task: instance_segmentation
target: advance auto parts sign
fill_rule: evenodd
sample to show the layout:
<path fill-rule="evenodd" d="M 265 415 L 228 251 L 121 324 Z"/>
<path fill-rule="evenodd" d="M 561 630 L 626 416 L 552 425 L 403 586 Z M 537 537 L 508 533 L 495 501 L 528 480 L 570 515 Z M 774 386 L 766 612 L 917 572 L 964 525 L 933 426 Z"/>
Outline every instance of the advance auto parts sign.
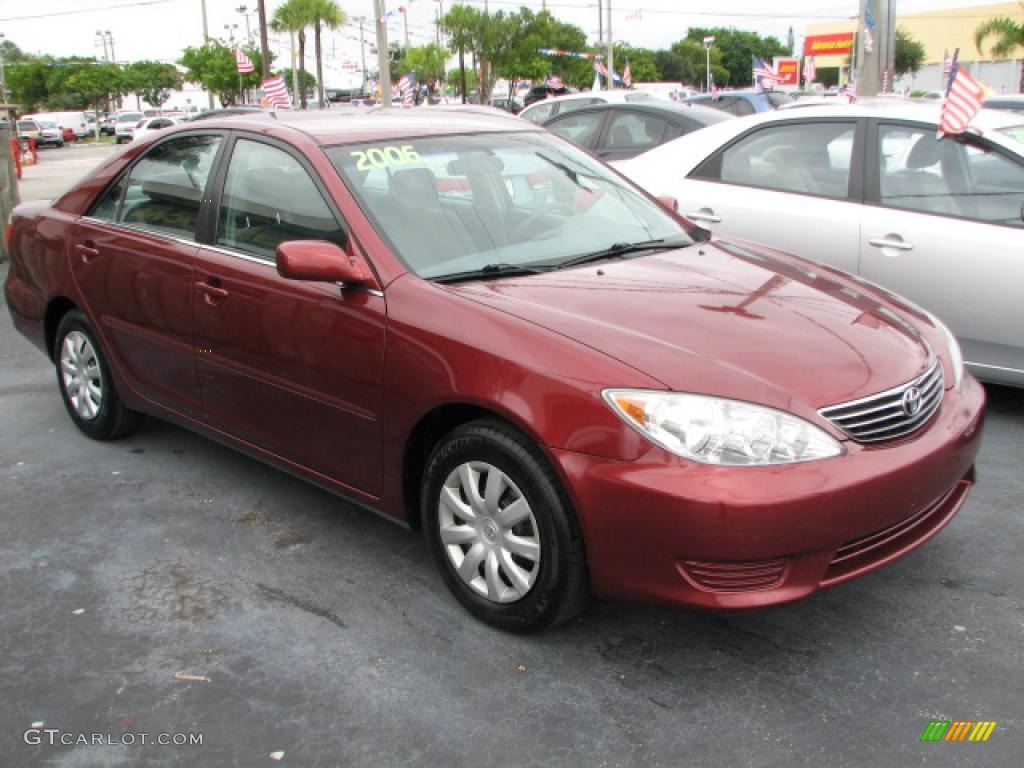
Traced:
<path fill-rule="evenodd" d="M 806 37 L 804 43 L 804 56 L 819 56 L 850 55 L 853 44 L 853 33 L 839 33 Z"/>

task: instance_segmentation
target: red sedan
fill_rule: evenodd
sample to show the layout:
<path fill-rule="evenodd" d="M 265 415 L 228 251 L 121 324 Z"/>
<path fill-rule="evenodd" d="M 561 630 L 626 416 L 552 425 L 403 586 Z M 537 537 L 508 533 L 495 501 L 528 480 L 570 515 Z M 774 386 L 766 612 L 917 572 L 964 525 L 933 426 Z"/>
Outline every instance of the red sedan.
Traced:
<path fill-rule="evenodd" d="M 146 414 L 184 425 L 422 530 L 445 583 L 471 612 L 494 625 L 515 630 L 549 625 L 578 613 L 592 596 L 731 610 L 788 602 L 882 566 L 928 540 L 956 514 L 970 486 L 982 428 L 983 390 L 964 370 L 955 339 L 932 315 L 850 275 L 738 240 L 707 241 L 706 234 L 576 147 L 517 118 L 438 110 L 392 110 L 362 115 L 282 114 L 216 119 L 170 129 L 117 155 L 54 203 L 22 204 L 7 231 L 12 259 L 4 290 L 16 327 L 55 362 L 58 386 L 71 419 L 88 437 L 110 440 L 137 428 Z"/>

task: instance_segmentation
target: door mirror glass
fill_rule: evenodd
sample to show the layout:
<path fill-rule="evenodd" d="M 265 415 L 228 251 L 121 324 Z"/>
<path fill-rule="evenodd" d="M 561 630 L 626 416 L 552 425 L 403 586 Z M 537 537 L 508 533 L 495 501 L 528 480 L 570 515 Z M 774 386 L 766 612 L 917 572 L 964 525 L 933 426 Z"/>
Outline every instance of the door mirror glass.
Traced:
<path fill-rule="evenodd" d="M 364 285 L 370 282 L 367 271 L 359 260 L 335 244 L 321 240 L 292 240 L 278 244 L 275 255 L 277 271 L 282 277 L 295 280 L 344 283 L 351 286 Z"/>

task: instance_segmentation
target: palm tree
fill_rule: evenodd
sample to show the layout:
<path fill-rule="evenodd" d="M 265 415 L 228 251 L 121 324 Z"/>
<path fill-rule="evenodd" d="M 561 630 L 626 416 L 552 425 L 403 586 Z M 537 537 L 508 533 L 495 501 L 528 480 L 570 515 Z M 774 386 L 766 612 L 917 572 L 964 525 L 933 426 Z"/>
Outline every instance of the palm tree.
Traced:
<path fill-rule="evenodd" d="M 1005 17 L 995 17 L 984 22 L 975 30 L 975 43 L 980 54 L 986 37 L 996 36 L 996 41 L 991 47 L 991 53 L 994 57 L 1002 59 L 1009 58 L 1018 47 L 1024 46 L 1024 24 Z M 1019 91 L 1024 92 L 1024 69 L 1022 69 Z"/>
<path fill-rule="evenodd" d="M 310 0 L 310 9 L 314 16 L 313 23 L 315 38 L 315 49 L 317 86 L 319 102 L 322 109 L 325 103 L 324 84 L 322 68 L 321 31 L 323 25 L 332 30 L 346 23 L 347 16 L 334 0 Z"/>
<path fill-rule="evenodd" d="M 288 0 L 277 8 L 271 22 L 271 27 L 278 31 L 285 31 L 298 35 L 298 74 L 296 90 L 295 98 L 301 109 L 306 109 L 307 105 L 304 85 L 305 79 L 304 59 L 305 59 L 306 28 L 312 24 L 314 18 L 312 0 Z"/>

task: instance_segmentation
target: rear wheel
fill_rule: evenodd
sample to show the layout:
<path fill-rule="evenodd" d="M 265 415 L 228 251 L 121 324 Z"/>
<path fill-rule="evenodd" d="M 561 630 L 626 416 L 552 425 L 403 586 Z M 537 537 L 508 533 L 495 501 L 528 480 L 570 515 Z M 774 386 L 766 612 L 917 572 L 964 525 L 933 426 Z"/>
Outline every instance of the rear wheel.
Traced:
<path fill-rule="evenodd" d="M 73 421 L 80 430 L 94 439 L 105 440 L 117 438 L 136 430 L 142 423 L 144 416 L 125 407 L 119 395 L 99 345 L 83 314 L 77 310 L 72 310 L 63 317 L 58 327 L 55 343 L 55 354 L 58 383 L 65 406 Z"/>
<path fill-rule="evenodd" d="M 449 589 L 478 618 L 501 629 L 530 630 L 561 623 L 585 609 L 589 599 L 583 541 L 572 509 L 557 477 L 538 448 L 522 434 L 499 421 L 483 420 L 459 427 L 442 440 L 429 459 L 422 486 L 425 534 L 433 558 Z"/>

